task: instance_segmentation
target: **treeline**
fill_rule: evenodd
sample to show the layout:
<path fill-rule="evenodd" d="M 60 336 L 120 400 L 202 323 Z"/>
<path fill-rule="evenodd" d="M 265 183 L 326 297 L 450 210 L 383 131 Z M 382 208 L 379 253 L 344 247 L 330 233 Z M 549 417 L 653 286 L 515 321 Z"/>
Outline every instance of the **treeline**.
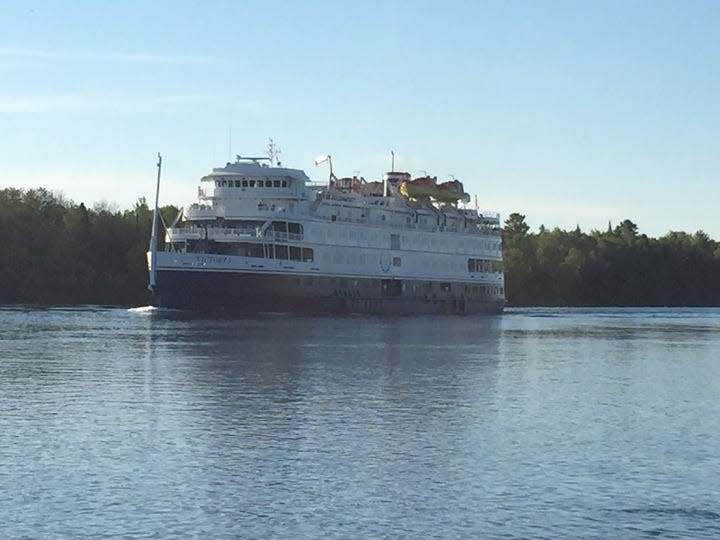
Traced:
<path fill-rule="evenodd" d="M 636 225 L 628 219 L 604 232 L 563 231 L 558 228 L 531 233 L 522 214 L 509 215 L 503 231 L 506 291 L 509 306 L 687 306 L 720 305 L 720 244 L 701 231 L 691 234 L 672 232 L 656 240 L 639 233 Z M 61 304 L 144 305 L 149 302 L 146 256 L 152 221 L 152 211 L 144 199 L 139 199 L 132 209 L 121 211 L 100 203 L 90 209 L 43 189 L 22 190 L 10 188 L 0 190 L 0 304 Z M 161 210 L 168 225 L 177 215 L 179 209 L 168 205 Z"/>
<path fill-rule="evenodd" d="M 27 190 L 9 188 L 0 190 L 0 304 L 57 304 L 145 305 L 149 302 L 148 277 L 145 254 L 148 249 L 152 220 L 152 211 L 144 199 L 139 199 L 132 210 L 118 211 L 105 204 L 97 204 L 90 210 L 83 204 L 76 204 L 43 188 Z M 173 220 L 178 210 L 172 206 L 163 208 L 165 219 Z"/>
<path fill-rule="evenodd" d="M 506 294 L 509 305 L 526 306 L 720 306 L 720 244 L 701 231 L 691 234 L 683 232 L 671 232 L 660 238 L 649 238 L 644 234 L 639 234 L 637 225 L 628 219 L 613 228 L 609 225 L 605 232 L 593 231 L 588 234 L 581 232 L 579 228 L 569 232 L 556 228 L 549 231 L 542 226 L 537 234 L 530 233 L 523 215 L 514 213 L 506 220 L 503 232 L 504 256 L 506 275 Z"/>

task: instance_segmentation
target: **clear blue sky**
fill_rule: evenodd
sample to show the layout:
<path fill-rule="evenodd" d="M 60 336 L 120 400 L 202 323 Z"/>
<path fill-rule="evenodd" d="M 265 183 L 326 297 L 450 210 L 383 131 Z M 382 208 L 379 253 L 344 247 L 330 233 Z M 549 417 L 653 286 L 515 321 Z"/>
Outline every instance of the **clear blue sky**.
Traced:
<path fill-rule="evenodd" d="M 313 179 L 325 179 L 326 169 L 312 165 L 315 155 L 331 153 L 338 176 L 357 172 L 373 180 L 389 167 L 391 149 L 396 153 L 396 168 L 460 179 L 485 209 L 526 214 L 530 226 L 601 229 L 629 217 L 648 235 L 659 236 L 670 230 L 703 231 L 720 240 L 720 1 L 499 1 L 452 2 L 415 1 L 357 2 L 188 2 L 4 2 L 0 16 L 0 187 L 49 187 L 78 202 L 109 201 L 124 209 L 154 190 L 156 152 L 162 152 L 165 164 L 161 203 L 192 203 L 199 177 L 236 153 L 261 154 L 270 136 L 281 146 L 284 165 L 305 169 Z"/>

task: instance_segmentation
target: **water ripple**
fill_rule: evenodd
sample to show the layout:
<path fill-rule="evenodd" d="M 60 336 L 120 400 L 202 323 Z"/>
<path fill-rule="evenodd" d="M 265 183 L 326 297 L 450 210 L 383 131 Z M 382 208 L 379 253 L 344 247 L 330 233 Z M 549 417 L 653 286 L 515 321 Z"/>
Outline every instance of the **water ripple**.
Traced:
<path fill-rule="evenodd" d="M 25 307 L 0 310 L 0 481 L 4 496 L 0 509 L 3 537 L 146 537 L 595 538 L 720 538 L 717 498 L 720 468 L 715 449 L 720 446 L 720 365 L 715 358 L 720 342 L 720 310 L 512 310 L 504 317 L 328 318 L 211 318 L 147 309 L 82 308 L 49 310 Z"/>

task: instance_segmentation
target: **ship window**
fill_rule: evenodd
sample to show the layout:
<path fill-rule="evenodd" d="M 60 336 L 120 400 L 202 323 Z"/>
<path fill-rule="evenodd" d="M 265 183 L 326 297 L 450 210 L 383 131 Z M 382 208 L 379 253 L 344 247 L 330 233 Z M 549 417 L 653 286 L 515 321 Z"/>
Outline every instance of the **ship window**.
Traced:
<path fill-rule="evenodd" d="M 398 250 L 400 249 L 400 236 L 397 234 L 391 234 L 390 238 L 391 242 L 391 249 Z"/>
<path fill-rule="evenodd" d="M 261 258 L 265 256 L 262 244 L 248 243 L 240 243 L 230 250 L 234 251 L 237 255 L 249 257 L 259 257 Z"/>
<path fill-rule="evenodd" d="M 219 180 L 217 181 L 215 181 L 215 183 L 216 187 L 220 187 L 221 185 Z"/>
<path fill-rule="evenodd" d="M 393 266 L 398 267 L 400 267 L 402 263 L 401 258 L 399 257 L 393 257 Z"/>
<path fill-rule="evenodd" d="M 287 187 L 287 182 L 288 181 L 284 180 L 282 182 L 282 187 Z"/>
<path fill-rule="evenodd" d="M 337 222 L 337 217 L 334 213 L 332 216 L 331 214 L 331 221 L 335 222 L 336 220 Z"/>
<path fill-rule="evenodd" d="M 381 280 L 381 292 L 382 296 L 387 296 L 394 297 L 401 296 L 402 292 L 402 281 L 396 280 L 387 279 L 385 280 Z"/>
<path fill-rule="evenodd" d="M 468 271 L 471 272 L 476 272 L 476 260 L 471 258 L 472 259 L 468 259 Z"/>
<path fill-rule="evenodd" d="M 228 181 L 224 180 L 222 182 L 222 187 L 227 187 L 227 182 Z"/>
<path fill-rule="evenodd" d="M 441 283 L 440 286 L 441 291 L 446 292 L 450 292 L 451 290 L 451 284 L 449 283 Z"/>
<path fill-rule="evenodd" d="M 242 180 L 242 187 L 248 187 L 248 180 Z"/>
<path fill-rule="evenodd" d="M 301 260 L 301 248 L 297 246 L 290 246 L 290 252 L 289 250 L 291 260 Z"/>
<path fill-rule="evenodd" d="M 303 231 L 302 229 L 302 225 L 299 223 L 288 222 L 288 231 L 291 235 L 292 234 L 302 235 Z"/>
<path fill-rule="evenodd" d="M 249 187 L 254 188 L 255 186 L 255 180 L 249 180 Z"/>
<path fill-rule="evenodd" d="M 262 180 L 258 180 L 257 183 L 257 187 L 261 188 L 264 187 L 264 181 Z"/>
<path fill-rule="evenodd" d="M 287 259 L 288 257 L 288 246 L 286 245 L 276 245 L 275 253 L 275 257 L 278 259 Z"/>
<path fill-rule="evenodd" d="M 277 188 L 281 187 L 281 183 L 280 180 L 275 180 L 273 181 L 273 185 L 276 189 Z"/>
<path fill-rule="evenodd" d="M 303 259 L 301 259 L 305 262 L 313 262 L 314 256 L 313 249 L 311 248 L 303 248 L 302 251 L 302 255 Z"/>

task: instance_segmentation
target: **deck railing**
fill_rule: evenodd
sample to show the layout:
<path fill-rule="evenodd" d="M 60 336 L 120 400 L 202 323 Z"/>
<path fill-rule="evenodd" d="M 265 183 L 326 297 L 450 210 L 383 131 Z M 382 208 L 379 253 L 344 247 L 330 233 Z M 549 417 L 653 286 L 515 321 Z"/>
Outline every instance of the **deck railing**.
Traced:
<path fill-rule="evenodd" d="M 259 235 L 260 227 L 247 227 L 225 228 L 209 227 L 206 229 L 203 227 L 191 226 L 187 227 L 172 228 L 168 229 L 168 234 L 171 239 L 180 240 L 188 238 L 204 238 L 207 230 L 207 234 L 210 239 L 216 239 L 231 240 L 235 238 L 262 237 L 267 240 L 274 240 L 283 242 L 292 241 L 303 241 L 303 234 L 297 233 L 290 233 L 279 231 L 266 230 L 264 235 Z"/>

